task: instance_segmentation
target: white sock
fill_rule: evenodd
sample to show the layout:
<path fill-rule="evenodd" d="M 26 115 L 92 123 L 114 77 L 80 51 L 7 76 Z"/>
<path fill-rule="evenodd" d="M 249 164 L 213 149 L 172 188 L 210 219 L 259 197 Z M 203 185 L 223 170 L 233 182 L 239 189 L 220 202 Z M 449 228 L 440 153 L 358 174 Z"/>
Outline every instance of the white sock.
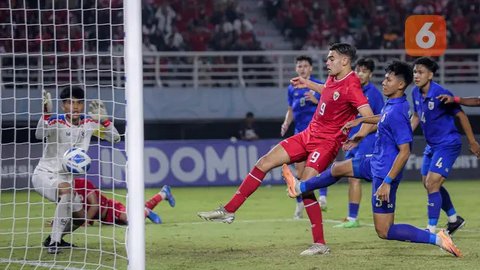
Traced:
<path fill-rule="evenodd" d="M 158 193 L 162 198 L 162 200 L 165 200 L 166 198 L 166 193 L 162 191 L 158 192 Z"/>
<path fill-rule="evenodd" d="M 60 200 L 57 204 L 52 226 L 51 240 L 50 244 L 61 241 L 62 235 L 66 228 L 70 224 L 71 216 L 71 194 L 60 195 Z"/>
<path fill-rule="evenodd" d="M 447 217 L 449 223 L 453 223 L 457 221 L 457 215 L 455 214 L 452 215 Z"/>
<path fill-rule="evenodd" d="M 436 231 L 436 226 L 430 225 L 427 226 L 427 231 L 428 229 L 431 233 L 435 233 Z"/>
<path fill-rule="evenodd" d="M 324 203 L 328 202 L 327 201 L 327 197 L 322 195 L 322 196 L 319 197 L 319 202 Z"/>
<path fill-rule="evenodd" d="M 351 217 L 347 217 L 347 220 L 351 222 L 355 222 L 356 220 L 356 218 Z"/>
<path fill-rule="evenodd" d="M 437 246 L 441 246 L 442 242 L 441 238 L 437 235 L 436 238 L 436 244 Z"/>

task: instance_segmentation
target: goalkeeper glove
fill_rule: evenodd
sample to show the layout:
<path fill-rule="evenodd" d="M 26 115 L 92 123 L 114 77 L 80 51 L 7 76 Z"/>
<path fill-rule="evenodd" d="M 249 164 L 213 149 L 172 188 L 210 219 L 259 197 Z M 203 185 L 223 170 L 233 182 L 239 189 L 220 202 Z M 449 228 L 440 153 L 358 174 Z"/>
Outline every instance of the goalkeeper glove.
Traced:
<path fill-rule="evenodd" d="M 108 113 L 104 104 L 101 100 L 93 100 L 89 105 L 89 109 L 88 113 L 92 118 L 93 119 L 103 124 L 105 121 L 109 120 L 108 115 Z"/>
<path fill-rule="evenodd" d="M 43 88 L 42 93 L 42 102 L 43 112 L 49 114 L 51 113 L 53 108 L 53 104 L 51 98 L 51 94 L 45 90 Z"/>

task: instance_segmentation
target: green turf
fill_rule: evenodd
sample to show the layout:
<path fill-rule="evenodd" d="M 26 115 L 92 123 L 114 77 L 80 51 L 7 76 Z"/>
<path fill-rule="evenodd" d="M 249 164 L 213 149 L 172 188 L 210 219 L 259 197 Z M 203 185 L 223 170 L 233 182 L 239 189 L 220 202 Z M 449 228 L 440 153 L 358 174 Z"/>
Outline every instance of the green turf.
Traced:
<path fill-rule="evenodd" d="M 311 244 L 311 235 L 307 219 L 296 221 L 292 220 L 294 201 L 286 197 L 285 186 L 261 187 L 237 213 L 235 222 L 229 225 L 202 221 L 196 215 L 197 211 L 210 210 L 227 201 L 235 191 L 235 187 L 189 188 L 173 188 L 178 203 L 175 208 L 170 208 L 167 203 L 162 203 L 155 209 L 162 217 L 164 224 L 158 226 L 146 221 L 146 249 L 147 269 L 345 269 L 479 269 L 480 253 L 480 215 L 475 211 L 480 202 L 479 181 L 451 181 L 447 186 L 458 211 L 467 221 L 467 226 L 456 234 L 454 239 L 466 257 L 458 259 L 441 251 L 434 246 L 382 240 L 377 237 L 372 224 L 369 197 L 364 196 L 360 210 L 360 221 L 363 227 L 356 229 L 343 229 L 331 228 L 347 214 L 347 185 L 339 184 L 330 188 L 328 198 L 328 212 L 324 213 L 324 225 L 327 242 L 332 251 L 330 255 L 303 257 L 297 255 Z M 43 226 L 42 214 L 53 216 L 53 204 L 32 203 L 42 201 L 36 193 L 30 193 L 30 201 L 27 205 L 28 192 L 16 193 L 15 199 L 18 205 L 14 209 L 11 203 L 14 199 L 13 193 L 2 193 L 0 199 L 0 259 L 36 261 L 38 263 L 24 266 L 18 263 L 0 263 L 0 269 L 49 269 L 37 266 L 39 261 L 52 266 L 54 257 L 39 247 L 41 241 L 48 233 L 49 229 Z M 73 235 L 73 241 L 83 247 L 88 246 L 89 250 L 79 249 L 56 256 L 58 269 L 65 266 L 88 269 L 97 269 L 95 264 L 101 263 L 106 266 L 98 269 L 126 269 L 124 245 L 125 229 L 120 227 L 96 226 L 80 229 Z M 423 228 L 426 224 L 426 193 L 420 182 L 403 182 L 400 187 L 397 198 L 397 223 L 409 223 Z M 363 191 L 365 195 L 370 195 L 369 187 L 364 184 Z M 69 261 L 85 262 L 89 264 L 68 264 Z M 147 190 L 147 197 L 153 194 L 156 190 Z M 443 214 L 440 223 L 443 227 L 446 220 Z M 25 219 L 30 208 L 30 223 Z M 14 231 L 11 230 L 15 213 Z M 14 250 L 8 248 L 13 242 Z"/>

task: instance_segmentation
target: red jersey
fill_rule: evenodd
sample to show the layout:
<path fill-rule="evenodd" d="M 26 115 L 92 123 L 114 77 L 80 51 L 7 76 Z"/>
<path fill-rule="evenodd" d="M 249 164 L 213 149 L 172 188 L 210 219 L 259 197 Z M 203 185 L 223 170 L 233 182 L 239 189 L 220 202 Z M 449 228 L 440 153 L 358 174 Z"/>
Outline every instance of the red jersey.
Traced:
<path fill-rule="evenodd" d="M 109 199 L 103 195 L 101 193 L 99 189 L 89 180 L 82 178 L 76 178 L 74 181 L 74 189 L 77 194 L 81 197 L 83 203 L 88 205 L 85 206 L 86 210 L 89 206 L 87 203 L 87 197 L 93 192 L 95 192 L 99 201 L 100 207 L 102 208 L 107 206 L 108 204 Z"/>
<path fill-rule="evenodd" d="M 315 113 L 306 131 L 312 136 L 320 138 L 336 140 L 342 142 L 346 140 L 348 134 L 341 133 L 341 127 L 349 121 L 354 120 L 358 113 L 358 109 L 369 104 L 367 99 L 364 95 L 359 79 L 352 70 L 347 76 L 340 80 L 336 80 L 333 75 L 328 77 L 323 90 Z"/>

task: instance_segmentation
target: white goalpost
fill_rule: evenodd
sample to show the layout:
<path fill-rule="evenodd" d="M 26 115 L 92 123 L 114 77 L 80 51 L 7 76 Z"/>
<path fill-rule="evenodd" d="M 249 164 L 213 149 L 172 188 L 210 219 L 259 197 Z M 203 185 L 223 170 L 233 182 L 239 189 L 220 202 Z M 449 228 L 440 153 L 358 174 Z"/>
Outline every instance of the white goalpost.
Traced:
<path fill-rule="evenodd" d="M 0 163 L 0 269 L 145 269 L 145 242 L 143 136 L 143 107 L 141 1 L 133 0 L 0 0 L 0 120 L 1 128 Z M 93 161 L 87 174 L 75 174 L 72 178 L 89 179 L 104 196 L 126 206 L 128 226 L 105 220 L 97 220 L 72 232 L 71 224 L 62 239 L 77 246 L 72 248 L 63 248 L 57 253 L 50 253 L 44 242 L 52 233 L 52 225 L 58 204 L 41 195 L 32 183 L 32 177 L 46 146 L 50 143 L 46 137 L 38 139 L 35 133 L 39 121 L 48 126 L 54 115 L 64 115 L 60 94 L 64 88 L 77 85 L 85 92 L 85 107 L 82 113 L 88 117 L 90 103 L 100 100 L 104 103 L 110 123 L 119 131 L 121 142 L 112 143 L 99 133 L 92 137 L 87 153 Z M 50 93 L 53 105 L 51 112 L 44 112 L 42 90 Z M 57 140 L 62 128 L 67 128 L 71 123 L 67 122 L 56 131 Z M 98 201 L 100 209 L 113 209 L 111 205 L 101 207 Z M 81 130 L 78 136 L 83 136 L 89 131 Z M 116 211 L 108 212 L 114 220 Z M 72 148 L 78 141 L 72 140 Z M 55 121 L 63 121 L 61 117 Z"/>

